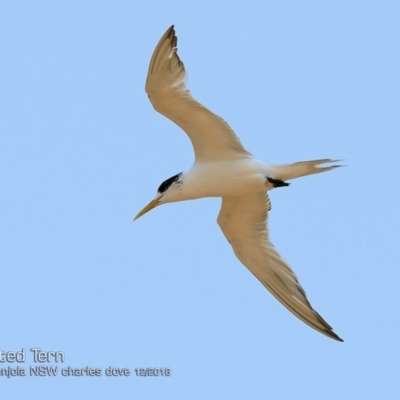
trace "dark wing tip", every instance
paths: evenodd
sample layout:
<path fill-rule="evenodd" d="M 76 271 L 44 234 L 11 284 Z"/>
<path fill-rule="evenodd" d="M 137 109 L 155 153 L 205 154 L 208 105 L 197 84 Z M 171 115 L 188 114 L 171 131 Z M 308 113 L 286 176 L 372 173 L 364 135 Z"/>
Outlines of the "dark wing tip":
<path fill-rule="evenodd" d="M 174 26 L 175 25 L 171 25 L 167 30 L 163 36 L 169 39 L 173 38 L 173 40 L 175 43 L 177 39 L 176 36 Z"/>
<path fill-rule="evenodd" d="M 330 325 L 313 309 L 313 311 L 315 315 L 319 321 L 324 327 L 326 329 L 320 330 L 320 332 L 333 339 L 342 342 L 344 342 L 344 340 L 342 339 L 335 333 Z"/>
<path fill-rule="evenodd" d="M 344 342 L 345 341 L 341 338 L 334 332 L 330 329 L 326 331 L 325 334 L 331 338 L 340 342 Z"/>
<path fill-rule="evenodd" d="M 338 336 L 338 335 L 331 331 L 330 334 L 330 336 L 331 338 L 340 342 L 344 342 L 344 340 Z"/>

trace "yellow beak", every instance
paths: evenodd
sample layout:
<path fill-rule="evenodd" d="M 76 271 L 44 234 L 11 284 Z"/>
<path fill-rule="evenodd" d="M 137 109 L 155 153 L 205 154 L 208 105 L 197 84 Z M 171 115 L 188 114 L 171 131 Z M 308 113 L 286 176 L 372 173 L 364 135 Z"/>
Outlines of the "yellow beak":
<path fill-rule="evenodd" d="M 161 198 L 158 198 L 153 200 L 147 205 L 135 216 L 134 221 L 136 220 L 154 208 L 160 204 Z"/>

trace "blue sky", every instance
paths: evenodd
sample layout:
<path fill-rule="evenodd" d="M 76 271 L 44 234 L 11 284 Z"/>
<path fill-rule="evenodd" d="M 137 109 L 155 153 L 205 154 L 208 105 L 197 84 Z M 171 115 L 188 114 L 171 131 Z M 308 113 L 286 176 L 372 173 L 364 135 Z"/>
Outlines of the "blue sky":
<path fill-rule="evenodd" d="M 29 348 L 64 352 L 65 363 L 47 363 L 62 368 L 131 368 L 171 368 L 171 377 L 26 377 L 0 378 L 1 396 L 8 399 L 226 399 L 393 399 L 399 396 L 399 213 L 398 171 L 400 88 L 400 2 L 392 1 L 311 2 L 305 1 L 253 2 L 103 1 L 1 1 L 0 6 L 0 159 L 1 313 L 0 351 L 27 351 L 25 367 L 35 366 Z M 144 91 L 148 63 L 157 41 L 170 25 L 175 23 L 180 55 L 189 73 L 189 87 L 195 97 L 230 123 L 244 144 L 259 160 L 282 163 L 327 157 L 345 159 L 346 168 L 293 181 L 292 186 L 271 192 L 270 232 L 273 243 L 296 272 L 313 306 L 346 342 L 338 343 L 316 332 L 293 316 L 239 263 L 216 223 L 220 199 L 209 199 L 164 205 L 133 223 L 132 218 L 152 198 L 161 181 L 190 167 L 193 157 L 190 142 L 179 128 L 153 110 Z M 15 367 L 17 363 L 1 363 L 0 368 Z"/>

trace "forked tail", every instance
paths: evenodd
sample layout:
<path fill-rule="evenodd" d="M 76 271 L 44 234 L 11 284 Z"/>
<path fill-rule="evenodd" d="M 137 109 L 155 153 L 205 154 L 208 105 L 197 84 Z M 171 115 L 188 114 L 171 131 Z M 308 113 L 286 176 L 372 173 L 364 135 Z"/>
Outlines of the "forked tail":
<path fill-rule="evenodd" d="M 343 165 L 331 165 L 323 166 L 323 164 L 332 164 L 341 160 L 323 159 L 318 160 L 314 160 L 310 161 L 298 162 L 292 164 L 280 165 L 273 165 L 274 173 L 274 178 L 284 181 L 289 180 L 308 175 L 315 174 L 331 170 L 335 168 L 341 167 Z"/>

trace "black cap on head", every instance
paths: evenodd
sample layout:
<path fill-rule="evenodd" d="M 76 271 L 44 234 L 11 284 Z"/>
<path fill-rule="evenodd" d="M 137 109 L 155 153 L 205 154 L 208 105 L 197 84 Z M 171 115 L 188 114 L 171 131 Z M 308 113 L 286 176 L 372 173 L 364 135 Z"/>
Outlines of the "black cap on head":
<path fill-rule="evenodd" d="M 175 175 L 162 182 L 158 189 L 158 192 L 161 193 L 165 193 L 171 185 L 175 182 L 177 182 L 182 174 L 183 173 L 179 173 Z"/>

